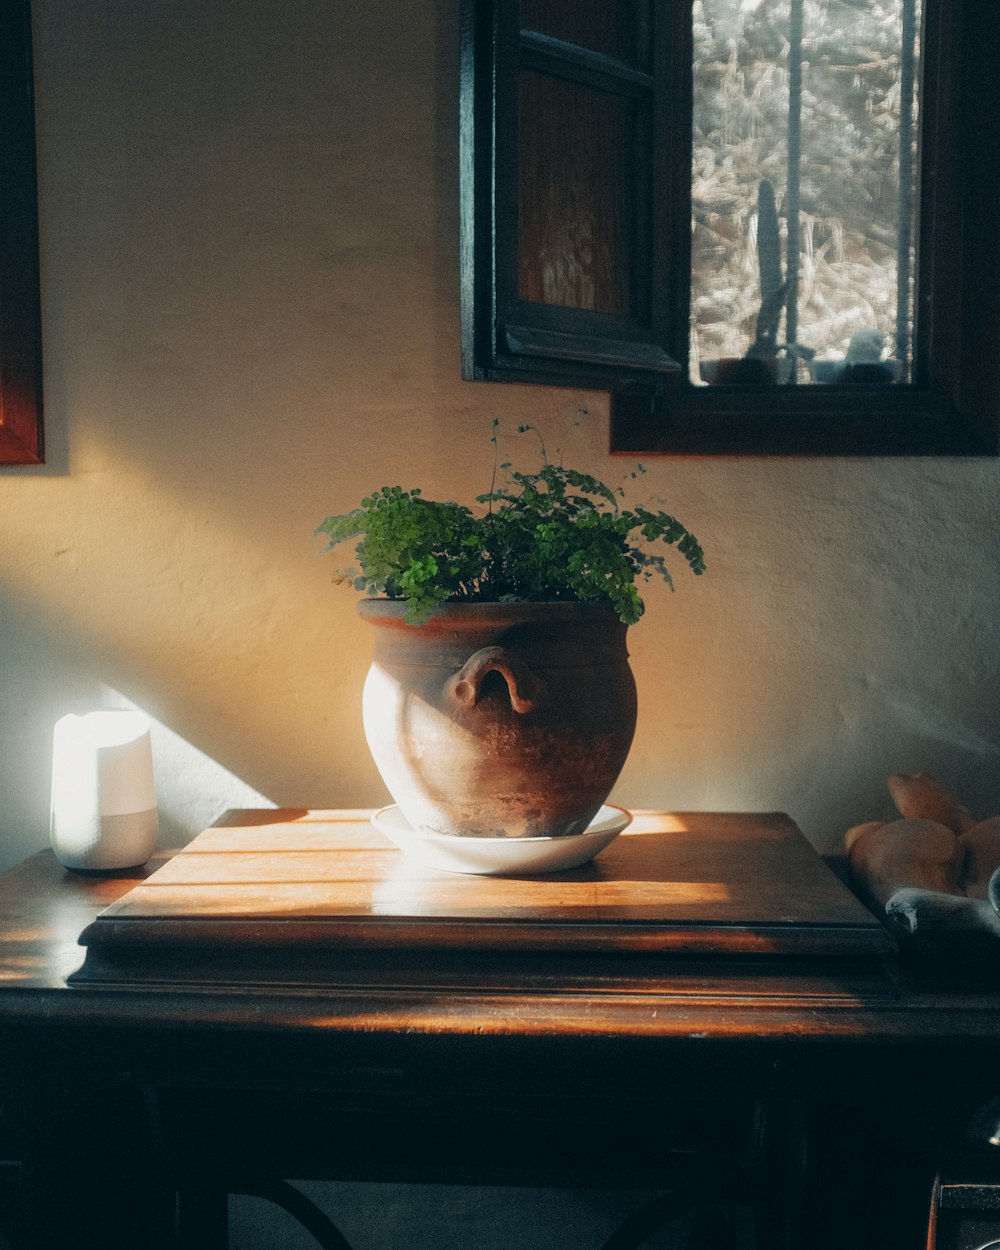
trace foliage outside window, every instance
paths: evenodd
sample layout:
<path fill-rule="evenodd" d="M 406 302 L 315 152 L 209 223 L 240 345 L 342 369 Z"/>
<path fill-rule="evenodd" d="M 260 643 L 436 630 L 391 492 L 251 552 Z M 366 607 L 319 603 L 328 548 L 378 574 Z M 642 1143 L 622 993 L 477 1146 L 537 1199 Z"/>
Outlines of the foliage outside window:
<path fill-rule="evenodd" d="M 690 380 L 695 384 L 720 380 L 720 362 L 741 360 L 761 365 L 760 377 L 774 383 L 847 382 L 898 383 L 908 380 L 912 358 L 913 228 L 916 200 L 919 44 L 919 0 L 792 0 L 747 6 L 724 0 L 695 0 L 693 7 L 692 252 Z"/>

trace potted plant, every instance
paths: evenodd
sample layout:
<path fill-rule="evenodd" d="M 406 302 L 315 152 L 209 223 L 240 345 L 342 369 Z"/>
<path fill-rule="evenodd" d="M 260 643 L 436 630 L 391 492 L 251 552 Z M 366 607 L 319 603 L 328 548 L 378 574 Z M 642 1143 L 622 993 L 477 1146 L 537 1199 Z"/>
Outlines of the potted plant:
<path fill-rule="evenodd" d="M 329 550 L 356 538 L 357 567 L 338 569 L 334 578 L 368 593 L 358 611 L 375 628 L 374 660 L 364 687 L 364 725 L 368 743 L 387 788 L 412 829 L 430 834 L 498 838 L 581 835 L 599 811 L 625 762 L 636 724 L 636 694 L 626 649 L 626 631 L 644 612 L 638 584 L 654 576 L 672 582 L 660 547 L 674 547 L 696 575 L 704 570 L 703 550 L 689 530 L 672 515 L 640 505 L 624 508 L 623 494 L 592 476 L 550 461 L 542 444 L 539 468 L 526 472 L 495 464 L 492 487 L 476 499 L 479 509 L 425 498 L 417 489 L 381 487 L 350 512 L 329 517 L 317 528 Z"/>

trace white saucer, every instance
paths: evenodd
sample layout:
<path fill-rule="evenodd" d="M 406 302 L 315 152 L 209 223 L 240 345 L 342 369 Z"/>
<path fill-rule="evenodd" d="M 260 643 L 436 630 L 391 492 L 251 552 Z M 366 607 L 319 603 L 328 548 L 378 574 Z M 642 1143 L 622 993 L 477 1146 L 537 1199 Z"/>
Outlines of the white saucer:
<path fill-rule="evenodd" d="M 397 805 L 378 810 L 371 818 L 375 827 L 406 854 L 428 866 L 448 872 L 483 875 L 512 875 L 545 873 L 571 869 L 587 863 L 612 842 L 632 821 L 631 813 L 613 805 L 603 805 L 582 834 L 559 837 L 479 838 L 430 833 L 414 830 Z"/>

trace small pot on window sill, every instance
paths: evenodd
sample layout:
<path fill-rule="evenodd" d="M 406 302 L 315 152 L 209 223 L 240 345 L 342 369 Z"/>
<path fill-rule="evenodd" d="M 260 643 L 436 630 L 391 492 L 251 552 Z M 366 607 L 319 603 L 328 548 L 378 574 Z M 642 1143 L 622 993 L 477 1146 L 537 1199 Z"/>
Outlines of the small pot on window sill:
<path fill-rule="evenodd" d="M 875 362 L 859 362 L 820 360 L 811 362 L 810 367 L 812 381 L 819 384 L 838 385 L 858 385 L 877 386 L 904 382 L 905 376 L 905 367 L 902 361 L 894 358 Z"/>
<path fill-rule="evenodd" d="M 792 361 L 786 357 L 742 357 L 726 357 L 702 360 L 699 365 L 700 379 L 711 385 L 736 385 L 743 386 L 784 384 L 789 380 Z"/>

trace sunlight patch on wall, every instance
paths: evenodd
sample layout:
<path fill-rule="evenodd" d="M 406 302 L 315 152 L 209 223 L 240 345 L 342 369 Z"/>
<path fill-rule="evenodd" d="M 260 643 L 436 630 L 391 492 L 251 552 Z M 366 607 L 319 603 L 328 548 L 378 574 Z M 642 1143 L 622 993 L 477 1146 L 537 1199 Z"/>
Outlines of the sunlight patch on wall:
<path fill-rule="evenodd" d="M 154 768 L 160 819 L 160 845 L 173 845 L 184 842 L 230 808 L 276 808 L 275 802 L 257 790 L 216 760 L 183 738 L 113 687 L 103 685 L 102 702 L 107 708 L 122 708 L 141 711 L 150 720 Z M 184 785 L 175 784 L 178 777 L 184 777 Z"/>

